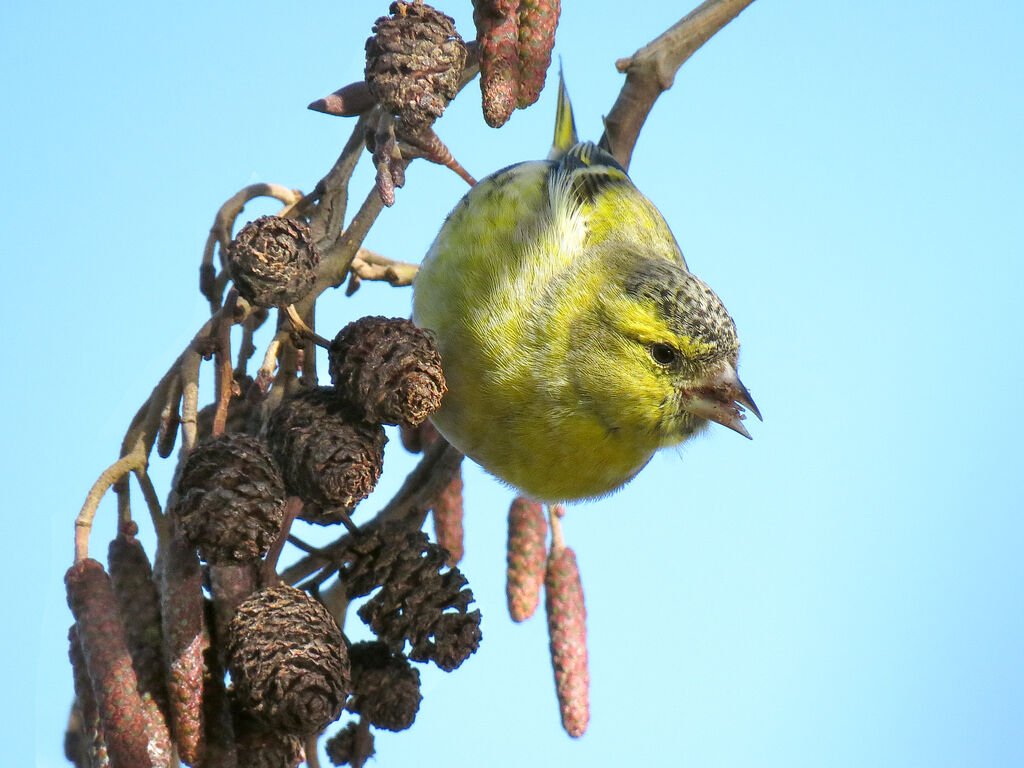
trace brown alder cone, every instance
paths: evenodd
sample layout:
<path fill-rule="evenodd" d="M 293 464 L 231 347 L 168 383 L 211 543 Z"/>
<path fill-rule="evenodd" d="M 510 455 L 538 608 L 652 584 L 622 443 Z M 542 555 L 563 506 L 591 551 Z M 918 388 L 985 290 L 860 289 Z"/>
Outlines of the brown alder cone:
<path fill-rule="evenodd" d="M 369 722 L 364 718 L 359 721 L 351 721 L 331 737 L 325 745 L 327 754 L 333 765 L 338 766 L 350 765 L 354 768 L 361 768 L 369 758 L 375 755 L 374 738 L 369 729 Z"/>
<path fill-rule="evenodd" d="M 162 625 L 164 629 L 164 656 L 172 732 L 181 759 L 191 765 L 197 765 L 204 753 L 203 701 L 205 654 L 211 643 L 206 623 L 200 564 L 195 548 L 179 533 L 175 533 L 160 560 L 161 605 Z"/>
<path fill-rule="evenodd" d="M 517 105 L 519 76 L 519 46 L 518 13 L 520 0 L 473 0 L 474 11 L 473 15 L 480 51 L 481 88 L 485 121 L 490 127 L 498 128 L 506 122 Z"/>
<path fill-rule="evenodd" d="M 464 554 L 463 505 L 463 480 L 460 466 L 451 482 L 441 493 L 432 508 L 435 534 L 438 543 L 448 552 L 447 565 L 453 566 L 460 562 Z"/>
<path fill-rule="evenodd" d="M 589 677 L 586 638 L 586 612 L 580 575 L 573 549 L 566 547 L 554 547 L 550 554 L 545 578 L 546 600 L 550 647 L 557 694 L 563 727 L 571 737 L 577 738 L 584 734 L 589 720 Z"/>
<path fill-rule="evenodd" d="M 163 659 L 163 642 L 159 596 L 149 559 L 142 545 L 134 536 L 123 531 L 110 544 L 108 550 L 108 566 L 113 587 L 125 625 L 128 644 L 137 678 L 140 693 L 149 694 L 163 711 L 167 712 L 167 695 Z"/>
<path fill-rule="evenodd" d="M 99 711 L 92 687 L 83 651 L 79 639 L 77 625 L 73 624 L 69 630 L 69 659 L 71 664 L 78 717 L 69 719 L 68 731 L 65 737 L 65 757 L 75 764 L 76 768 L 105 768 L 111 764 L 102 731 Z"/>
<path fill-rule="evenodd" d="M 481 639 L 479 610 L 468 610 L 474 599 L 466 579 L 458 569 L 445 567 L 445 551 L 419 530 L 409 530 L 402 521 L 392 521 L 377 527 L 349 541 L 348 547 L 337 555 L 340 566 L 338 574 L 350 600 L 365 595 L 382 586 L 377 593 L 359 608 L 358 615 L 380 639 L 396 652 L 401 652 L 407 640 L 412 646 L 407 656 L 415 662 L 432 661 L 443 670 L 452 671 L 477 650 Z"/>
<path fill-rule="evenodd" d="M 139 692 L 125 633 L 110 579 L 100 563 L 92 559 L 84 559 L 71 566 L 65 576 L 68 604 L 76 620 L 79 640 L 88 671 L 112 768 L 169 768 L 173 752 L 167 727 L 151 699 L 147 703 Z"/>
<path fill-rule="evenodd" d="M 544 86 L 555 40 L 555 34 L 560 12 L 560 0 L 520 0 L 519 11 L 518 48 L 519 72 L 517 106 L 521 109 L 527 107 L 536 102 Z"/>
<path fill-rule="evenodd" d="M 350 646 L 349 655 L 352 666 L 353 692 L 346 709 L 351 712 L 365 716 L 373 726 L 395 732 L 407 729 L 413 724 L 422 699 L 419 673 L 402 653 L 392 653 L 384 642 L 377 641 L 364 641 Z"/>
<path fill-rule="evenodd" d="M 271 451 L 281 468 L 287 492 L 302 499 L 304 503 L 299 517 L 308 522 L 325 525 L 341 522 L 348 513 L 373 490 L 380 476 L 387 437 L 382 425 L 367 422 L 360 411 L 345 401 L 333 387 L 317 387 L 303 390 L 285 400 L 275 409 L 269 421 L 267 438 Z"/>
<path fill-rule="evenodd" d="M 234 709 L 234 724 L 239 768 L 297 768 L 305 756 L 302 738 L 294 735 L 282 733 L 269 729 L 261 722 L 243 712 L 237 705 Z"/>
<path fill-rule="evenodd" d="M 206 562 L 220 564 L 255 561 L 265 554 L 280 532 L 283 521 L 285 494 L 283 478 L 264 440 L 241 433 L 226 433 L 198 444 L 187 456 L 176 484 L 176 498 L 170 509 L 172 517 Z"/>
<path fill-rule="evenodd" d="M 365 419 L 372 423 L 414 426 L 422 422 L 439 407 L 446 389 L 440 358 L 431 332 L 417 327 L 408 319 L 367 316 L 350 323 L 337 334 L 329 349 L 329 368 L 332 381 L 340 396 L 362 409 Z"/>
<path fill-rule="evenodd" d="M 540 590 L 543 583 L 547 556 L 546 541 L 548 526 L 541 504 L 520 496 L 512 501 L 508 517 L 507 562 L 507 579 L 506 590 L 509 613 L 513 621 L 521 623 L 532 616 L 539 602 Z"/>
<path fill-rule="evenodd" d="M 241 604 L 229 628 L 226 646 L 227 663 L 234 686 L 236 704 L 274 730 L 295 735 L 315 734 L 339 717 L 351 689 L 350 669 L 343 636 L 334 619 L 322 604 L 300 589 L 280 585 L 263 589 Z"/>
<path fill-rule="evenodd" d="M 388 10 L 392 15 L 378 18 L 372 29 L 374 35 L 366 41 L 365 82 L 384 109 L 398 117 L 405 129 L 414 132 L 428 128 L 444 111 L 448 103 L 456 94 L 467 54 L 465 46 L 455 28 L 453 19 L 422 2 L 393 2 Z"/>
<path fill-rule="evenodd" d="M 242 227 L 227 249 L 228 270 L 240 295 L 252 304 L 262 307 L 284 306 L 299 300 L 309 291 L 315 281 L 319 255 L 312 241 L 308 225 L 302 221 L 275 216 L 261 216 Z"/>

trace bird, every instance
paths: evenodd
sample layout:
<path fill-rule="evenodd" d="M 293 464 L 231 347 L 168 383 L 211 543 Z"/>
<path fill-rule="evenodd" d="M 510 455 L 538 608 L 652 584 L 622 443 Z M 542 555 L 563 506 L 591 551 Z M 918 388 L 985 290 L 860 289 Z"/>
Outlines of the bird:
<path fill-rule="evenodd" d="M 453 207 L 413 279 L 413 322 L 434 333 L 448 390 L 431 421 L 445 439 L 504 483 L 536 501 L 552 504 L 604 497 L 630 482 L 660 449 L 682 443 L 715 422 L 751 438 L 743 423 L 747 409 L 761 420 L 761 414 L 737 373 L 739 346 L 735 323 L 717 294 L 691 271 L 661 212 L 637 189 L 615 157 L 593 143 L 579 141 L 564 79 L 560 79 L 553 146 L 547 159 L 517 163 L 483 178 Z"/>

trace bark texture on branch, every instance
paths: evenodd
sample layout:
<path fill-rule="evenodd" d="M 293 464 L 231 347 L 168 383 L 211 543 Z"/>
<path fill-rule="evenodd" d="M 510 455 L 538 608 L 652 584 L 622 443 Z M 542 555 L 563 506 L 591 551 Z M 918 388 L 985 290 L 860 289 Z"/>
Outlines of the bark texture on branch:
<path fill-rule="evenodd" d="M 658 97 L 673 84 L 675 74 L 685 61 L 716 33 L 748 6 L 754 0 L 707 0 L 698 7 L 651 42 L 630 56 L 616 62 L 617 69 L 626 74 L 626 81 L 605 121 L 605 131 L 599 145 L 613 154 L 623 168 L 628 169 L 633 149 L 646 118 Z"/>

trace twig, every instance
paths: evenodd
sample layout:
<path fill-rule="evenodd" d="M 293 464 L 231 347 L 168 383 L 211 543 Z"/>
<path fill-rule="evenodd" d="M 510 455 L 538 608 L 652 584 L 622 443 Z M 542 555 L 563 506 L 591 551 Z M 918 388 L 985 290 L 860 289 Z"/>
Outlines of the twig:
<path fill-rule="evenodd" d="M 628 57 L 620 60 L 615 64 L 619 71 L 626 73 L 626 81 L 605 121 L 605 131 L 599 144 L 611 152 L 623 167 L 628 169 L 633 149 L 643 125 L 656 99 L 672 85 L 676 70 L 709 39 L 748 6 L 754 0 L 707 0 L 650 43 Z"/>
<path fill-rule="evenodd" d="M 182 452 L 187 453 L 194 447 L 197 437 L 198 393 L 198 381 L 202 356 L 190 347 L 186 352 L 180 367 L 183 389 L 181 412 Z"/>
<path fill-rule="evenodd" d="M 137 481 L 141 489 L 149 511 L 152 523 L 157 534 L 158 546 L 168 538 L 169 530 L 166 517 L 163 513 L 159 499 L 150 477 L 145 467 L 133 470 Z"/>
<path fill-rule="evenodd" d="M 225 430 L 230 400 L 233 394 L 234 382 L 231 348 L 231 330 L 234 323 L 234 314 L 238 299 L 237 292 L 233 287 L 229 292 L 220 317 L 216 350 L 215 354 L 218 397 L 211 433 L 214 438 L 220 436 Z"/>
<path fill-rule="evenodd" d="M 299 315 L 294 305 L 288 305 L 285 309 L 287 315 L 295 330 L 304 336 L 313 340 L 316 344 L 325 348 L 330 348 L 331 342 L 318 334 L 306 324 L 304 320 Z"/>
<path fill-rule="evenodd" d="M 279 330 L 268 345 L 263 361 L 257 373 L 256 380 L 257 385 L 264 394 L 267 392 L 274 377 L 275 370 L 277 366 L 277 359 L 281 343 L 290 336 L 290 332 L 286 330 Z"/>
<path fill-rule="evenodd" d="M 384 281 L 395 287 L 412 286 L 419 265 L 392 260 L 379 254 L 364 248 L 360 248 L 352 262 L 351 271 L 357 278 L 369 280 Z"/>
<path fill-rule="evenodd" d="M 282 527 L 280 532 L 267 553 L 261 566 L 261 582 L 265 587 L 278 583 L 277 566 L 280 555 L 289 536 L 290 529 L 294 521 L 302 511 L 303 503 L 299 497 L 291 496 L 286 500 L 284 509 Z"/>
<path fill-rule="evenodd" d="M 81 509 L 75 521 L 75 563 L 88 557 L 88 542 L 95 513 L 101 500 L 111 486 L 129 472 L 136 470 L 145 466 L 145 457 L 137 453 L 132 453 L 119 459 L 102 472 L 91 488 Z"/>
<path fill-rule="evenodd" d="M 242 325 L 242 338 L 240 343 L 237 362 L 235 368 L 236 378 L 245 378 L 248 362 L 256 352 L 256 348 L 253 339 L 255 331 L 259 329 L 269 316 L 269 312 L 265 308 L 259 307 L 254 309 Z"/>

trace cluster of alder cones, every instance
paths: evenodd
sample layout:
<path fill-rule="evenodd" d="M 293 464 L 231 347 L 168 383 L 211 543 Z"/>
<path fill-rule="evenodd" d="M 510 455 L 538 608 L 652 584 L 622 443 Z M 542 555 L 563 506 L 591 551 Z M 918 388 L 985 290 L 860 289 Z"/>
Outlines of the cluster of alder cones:
<path fill-rule="evenodd" d="M 378 639 L 350 644 L 331 611 L 308 591 L 280 583 L 275 563 L 295 517 L 320 525 L 351 523 L 349 512 L 371 492 L 381 474 L 386 423 L 413 430 L 439 405 L 445 389 L 440 359 L 429 334 L 403 319 L 368 317 L 348 324 L 329 345 L 332 387 L 299 388 L 276 407 L 261 425 L 249 398 L 242 397 L 220 433 L 209 429 L 182 459 L 168 504 L 168 530 L 161 532 L 155 572 L 129 520 L 109 547 L 108 571 L 96 559 L 80 558 L 66 573 L 68 601 L 75 619 L 70 638 L 77 713 L 69 733 L 68 757 L 81 766 L 196 766 L 296 766 L 307 746 L 345 711 L 359 716 L 330 738 L 327 751 L 336 764 L 361 765 L 373 751 L 371 727 L 400 731 L 411 726 L 420 705 L 419 674 L 411 662 L 432 662 L 447 672 L 456 668 L 480 645 L 480 612 L 468 609 L 474 598 L 447 551 L 401 521 L 354 528 L 331 554 L 344 603 L 374 594 L 357 612 Z M 242 228 L 229 251 L 229 263 L 237 291 L 259 306 L 279 305 L 307 288 L 316 260 L 305 223 L 264 216 Z M 450 490 L 434 506 L 454 505 Z"/>
<path fill-rule="evenodd" d="M 462 482 L 460 473 L 430 503 L 438 544 L 401 521 L 377 520 L 356 529 L 349 514 L 373 489 L 381 474 L 386 425 L 399 425 L 406 448 L 418 452 L 438 438 L 425 420 L 439 405 L 446 387 L 431 336 L 405 320 L 369 316 L 348 325 L 329 343 L 331 387 L 294 385 L 270 412 L 264 405 L 267 381 L 237 380 L 198 416 L 198 442 L 182 455 L 152 564 L 127 516 L 109 547 L 107 566 L 82 554 L 64 578 L 74 623 L 68 636 L 76 696 L 65 747 L 75 766 L 127 768 L 164 766 L 294 768 L 344 711 L 355 716 L 329 737 L 325 748 L 333 764 L 360 766 L 374 753 L 372 728 L 396 731 L 411 727 L 421 700 L 417 662 L 452 671 L 478 648 L 480 613 L 456 564 L 462 556 Z M 419 149 L 423 156 L 461 171 L 430 127 L 459 89 L 468 53 L 450 18 L 421 2 L 398 2 L 376 23 L 368 45 L 364 87 L 373 97 L 351 115 L 379 104 L 385 116 L 365 138 L 378 169 L 378 192 L 389 205 L 406 163 L 397 141 Z M 551 551 L 546 550 L 547 524 L 540 504 L 517 498 L 509 516 L 508 601 L 516 622 L 531 616 L 545 584 L 552 656 L 563 724 L 573 737 L 582 734 L 588 719 L 584 607 L 575 557 L 553 526 Z M 550 59 L 558 13 L 558 2 L 473 0 L 485 119 L 495 127 L 538 98 Z M 300 219 L 265 215 L 241 228 L 224 255 L 235 293 L 255 307 L 283 310 L 313 290 L 320 260 L 307 224 Z M 318 577 L 296 587 L 281 582 L 276 563 L 295 518 L 318 525 L 344 524 L 349 532 L 333 544 Z M 351 643 L 342 631 L 347 604 L 365 598 L 357 613 L 377 639 Z M 161 457 L 171 455 L 180 419 L 163 419 L 156 446 Z M 319 590 L 333 576 L 332 600 Z"/>

